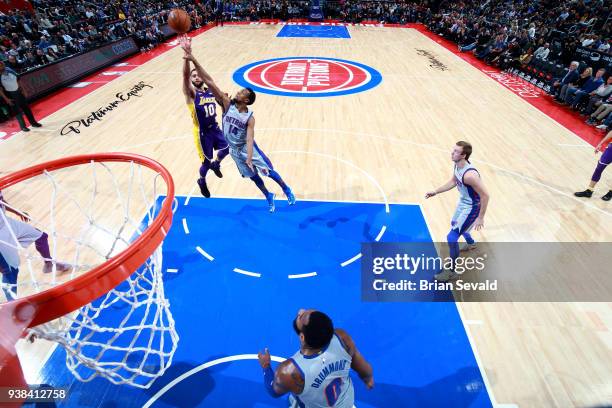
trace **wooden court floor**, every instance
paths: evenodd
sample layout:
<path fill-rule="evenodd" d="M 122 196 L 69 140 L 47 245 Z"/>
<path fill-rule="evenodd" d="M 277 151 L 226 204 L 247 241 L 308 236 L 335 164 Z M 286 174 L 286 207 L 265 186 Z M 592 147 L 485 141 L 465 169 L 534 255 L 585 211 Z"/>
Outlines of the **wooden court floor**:
<path fill-rule="evenodd" d="M 383 76 L 382 84 L 364 93 L 325 98 L 296 98 L 259 94 L 253 108 L 256 119 L 255 138 L 294 190 L 298 199 L 381 201 L 380 189 L 353 166 L 370 174 L 392 202 L 420 203 L 435 241 L 444 241 L 458 196 L 455 191 L 424 201 L 425 192 L 444 183 L 452 175 L 451 148 L 457 140 L 469 140 L 474 146 L 473 160 L 492 195 L 483 231 L 474 235 L 477 240 L 495 242 L 612 242 L 612 207 L 598 198 L 612 186 L 612 171 L 605 172 L 596 195 L 589 201 L 575 199 L 571 193 L 585 188 L 597 160 L 587 143 L 461 59 L 413 29 L 366 27 L 350 27 L 351 39 L 277 38 L 278 26 L 227 26 L 207 31 L 193 39 L 194 54 L 216 80 L 221 89 L 233 95 L 240 87 L 231 81 L 233 72 L 239 67 L 258 60 L 292 56 L 314 56 L 350 59 L 376 68 Z M 496 402 L 527 407 L 594 406 L 612 402 L 612 303 L 463 303 L 459 307 Z M 0 171 L 9 172 L 38 162 L 76 154 L 112 151 L 132 152 L 152 157 L 166 166 L 173 175 L 179 195 L 195 191 L 199 160 L 192 141 L 190 117 L 181 91 L 182 51 L 177 47 L 100 88 L 43 120 L 44 130 L 16 136 L 0 144 Z M 153 87 L 78 133 L 61 136 L 59 129 L 114 100 L 117 92 L 125 92 L 141 81 Z M 229 157 L 224 163 L 224 179 L 209 178 L 213 196 L 238 197 L 260 197 L 254 185 L 240 178 Z M 35 211 L 37 203 L 22 195 L 5 197 L 27 211 Z M 419 49 L 429 52 L 448 68 L 444 71 L 434 68 Z"/>

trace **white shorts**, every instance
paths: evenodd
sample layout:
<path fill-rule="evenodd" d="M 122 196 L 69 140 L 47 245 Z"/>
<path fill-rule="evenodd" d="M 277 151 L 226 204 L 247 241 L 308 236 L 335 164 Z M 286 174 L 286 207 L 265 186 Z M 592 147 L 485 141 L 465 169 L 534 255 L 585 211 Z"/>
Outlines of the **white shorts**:
<path fill-rule="evenodd" d="M 458 204 L 455 212 L 451 221 L 451 229 L 456 230 L 460 234 L 466 233 L 470 231 L 473 226 L 475 221 L 479 215 L 480 211 L 480 205 L 474 206 Z"/>
<path fill-rule="evenodd" d="M 0 213 L 0 252 L 9 266 L 16 268 L 20 267 L 18 247 L 25 248 L 29 246 L 43 235 L 43 232 L 37 229 L 31 225 Z M 16 237 L 17 242 L 14 241 Z"/>
<path fill-rule="evenodd" d="M 255 176 L 256 172 L 252 170 L 246 163 L 247 157 L 248 157 L 246 144 L 240 147 L 241 148 L 235 149 L 230 147 L 230 154 L 233 159 L 234 160 L 241 175 L 248 178 Z M 253 149 L 252 164 L 255 170 L 267 176 L 272 166 L 268 159 L 254 143 Z"/>

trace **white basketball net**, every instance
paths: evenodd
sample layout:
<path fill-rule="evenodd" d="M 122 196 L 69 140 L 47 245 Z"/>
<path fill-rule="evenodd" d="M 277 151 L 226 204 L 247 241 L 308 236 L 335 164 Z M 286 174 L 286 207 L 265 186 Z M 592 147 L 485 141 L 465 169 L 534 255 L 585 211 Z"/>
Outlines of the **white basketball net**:
<path fill-rule="evenodd" d="M 93 162 L 42 174 L 4 190 L 0 202 L 0 253 L 3 257 L 5 266 L 18 266 L 17 283 L 4 274 L 0 288 L 0 302 L 42 291 L 79 276 L 113 257 L 124 249 L 152 223 L 161 205 L 157 184 L 164 184 L 161 176 L 151 169 L 133 162 Z M 164 291 L 162 268 L 162 245 L 125 281 L 100 298 L 70 314 L 30 330 L 31 335 L 58 343 L 66 350 L 66 365 L 80 381 L 90 381 L 99 375 L 116 384 L 128 384 L 145 389 L 170 366 L 178 341 L 175 325 Z M 44 258 L 33 244 L 32 229 L 29 225 L 47 233 L 51 259 Z M 27 207 L 30 220 L 26 225 L 8 211 L 1 211 L 3 205 L 25 215 L 19 208 Z M 41 202 L 24 201 L 22 197 L 50 197 L 49 207 L 43 206 Z M 61 272 L 62 266 L 69 266 L 69 271 Z"/>

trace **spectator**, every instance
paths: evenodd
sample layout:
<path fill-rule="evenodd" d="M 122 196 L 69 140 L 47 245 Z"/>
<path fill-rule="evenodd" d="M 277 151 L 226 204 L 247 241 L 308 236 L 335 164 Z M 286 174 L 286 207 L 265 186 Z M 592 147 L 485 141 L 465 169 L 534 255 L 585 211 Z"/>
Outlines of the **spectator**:
<path fill-rule="evenodd" d="M 50 21 L 47 16 L 43 14 L 42 18 L 40 18 L 40 27 L 42 27 L 44 29 L 50 29 L 54 28 L 54 26 Z"/>
<path fill-rule="evenodd" d="M 476 23 L 471 29 L 467 29 L 464 27 L 461 33 L 461 37 L 458 43 L 458 48 L 460 52 L 473 50 L 477 45 L 476 39 L 478 34 L 478 24 Z"/>
<path fill-rule="evenodd" d="M 45 53 L 42 49 L 38 48 L 36 51 L 35 57 L 36 65 L 39 66 L 45 65 L 49 63 L 50 61 Z"/>
<path fill-rule="evenodd" d="M 507 43 L 504 39 L 504 34 L 499 34 L 496 38 L 495 42 L 494 42 L 490 51 L 486 57 L 485 61 L 490 63 L 497 60 L 500 55 L 504 52 L 507 47 Z"/>
<path fill-rule="evenodd" d="M 556 97 L 558 97 L 561 90 L 562 86 L 575 82 L 580 76 L 578 72 L 579 62 L 573 60 L 569 66 L 568 71 L 563 78 L 554 80 L 551 87 L 551 93 Z"/>
<path fill-rule="evenodd" d="M 547 60 L 548 57 L 550 52 L 549 44 L 545 43 L 544 45 L 538 48 L 534 54 L 534 58 L 542 60 Z"/>
<path fill-rule="evenodd" d="M 612 114 L 612 96 L 609 96 L 607 100 L 603 103 L 599 105 L 599 106 L 590 116 L 585 123 L 592 125 L 596 125 L 598 121 L 602 121 Z"/>
<path fill-rule="evenodd" d="M 582 41 L 581 43 L 582 47 L 588 47 L 592 44 L 594 43 L 594 36 L 590 35 L 586 35 Z"/>
<path fill-rule="evenodd" d="M 477 45 L 474 51 L 475 56 L 478 58 L 484 58 L 488 54 L 490 49 L 491 35 L 489 30 L 485 30 L 485 31 L 481 33 L 477 39 Z"/>
<path fill-rule="evenodd" d="M 24 66 L 28 67 L 32 67 L 37 65 L 37 62 L 36 57 L 31 50 L 27 50 L 24 59 Z"/>
<path fill-rule="evenodd" d="M 589 102 L 584 112 L 585 114 L 590 115 L 595 109 L 601 105 L 603 101 L 609 98 L 612 93 L 612 75 L 610 75 L 607 80 L 606 84 L 602 84 L 596 91 L 592 92 L 590 97 Z"/>
<path fill-rule="evenodd" d="M 66 44 L 68 44 L 72 42 L 73 41 L 73 37 L 72 37 L 64 31 L 66 30 L 61 30 L 60 33 L 61 38 L 63 39 L 63 43 Z"/>
<path fill-rule="evenodd" d="M 605 73 L 605 69 L 602 68 L 597 71 L 595 77 L 589 77 L 585 83 L 578 89 L 577 88 L 573 88 L 568 91 L 566 95 L 565 102 L 571 106 L 574 110 L 578 110 L 578 105 L 584 96 L 593 92 L 598 89 L 600 85 L 604 84 L 603 76 Z"/>
<path fill-rule="evenodd" d="M 528 34 L 530 39 L 534 39 L 535 38 L 536 30 L 534 22 L 529 25 Z"/>
<path fill-rule="evenodd" d="M 19 73 L 24 70 L 24 65 L 22 61 L 17 59 L 18 58 L 13 55 L 9 55 L 5 65 L 7 67 L 14 71 L 14 72 Z"/>
<path fill-rule="evenodd" d="M 519 63 L 523 66 L 530 64 L 533 58 L 533 54 L 534 52 L 532 47 L 529 47 L 526 52 L 521 55 L 519 59 Z"/>
<path fill-rule="evenodd" d="M 587 81 L 591 77 L 592 73 L 592 67 L 587 67 L 575 82 L 569 83 L 562 86 L 558 96 L 555 101 L 559 103 L 564 103 L 567 97 L 567 93 L 571 90 L 573 90 L 572 93 L 581 88 Z"/>
<path fill-rule="evenodd" d="M 40 40 L 38 44 L 38 49 L 43 50 L 41 51 L 46 51 L 46 49 L 52 45 L 49 41 L 48 41 L 46 36 L 41 36 Z"/>
<path fill-rule="evenodd" d="M 596 129 L 602 132 L 606 132 L 611 130 L 612 128 L 612 113 L 609 113 L 606 118 L 605 118 L 601 124 L 596 126 Z"/>
<path fill-rule="evenodd" d="M 52 47 L 48 47 L 46 53 L 46 57 L 49 62 L 53 62 L 59 59 L 59 58 L 58 54 L 54 51 Z"/>

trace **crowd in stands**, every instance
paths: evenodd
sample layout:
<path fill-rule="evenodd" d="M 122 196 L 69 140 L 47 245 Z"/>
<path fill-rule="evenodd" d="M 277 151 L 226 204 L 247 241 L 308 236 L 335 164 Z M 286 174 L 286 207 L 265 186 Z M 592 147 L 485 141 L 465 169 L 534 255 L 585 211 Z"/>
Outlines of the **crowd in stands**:
<path fill-rule="evenodd" d="M 41 66 L 128 36 L 133 35 L 142 48 L 151 48 L 164 39 L 159 27 L 166 23 L 169 12 L 172 8 L 181 7 L 191 12 L 194 26 L 200 25 L 203 21 L 201 14 L 206 14 L 206 6 L 200 6 L 198 14 L 190 0 L 169 1 L 139 0 L 116 2 L 105 0 L 92 1 L 42 0 L 33 0 L 34 13 L 24 10 L 16 10 L 0 15 L 0 60 L 4 61 L 6 66 L 19 73 Z"/>
<path fill-rule="evenodd" d="M 365 21 L 371 21 L 392 24 L 405 24 L 426 21 L 430 13 L 427 1 L 423 0 L 407 2 L 363 1 L 347 0 L 347 1 L 335 3 L 329 3 L 325 13 L 328 18 L 337 19 L 343 22 L 352 23 L 361 23 Z"/>
<path fill-rule="evenodd" d="M 18 74 L 91 49 L 127 36 L 133 36 L 143 51 L 150 49 L 163 40 L 164 35 L 160 27 L 166 24 L 169 13 L 173 8 L 183 8 L 191 15 L 193 29 L 221 17 L 231 21 L 271 19 L 285 20 L 309 17 L 310 0 L 234 0 L 230 1 L 210 0 L 195 2 L 191 0 L 96 0 L 92 1 L 84 0 L 73 1 L 63 0 L 31 0 L 35 11 L 15 10 L 0 14 L 0 60 Z M 325 16 L 348 22 L 377 21 L 403 24 L 409 22 L 423 21 L 428 11 L 426 0 L 416 2 L 388 2 L 347 0 L 338 2 L 325 2 Z"/>
<path fill-rule="evenodd" d="M 609 124 L 609 107 L 612 102 L 612 68 L 602 59 L 596 63 L 577 58 L 578 47 L 604 53 L 610 52 L 612 33 L 611 2 L 604 0 L 464 0 L 458 1 L 442 0 L 386 1 L 330 0 L 323 2 L 326 18 L 352 23 L 371 21 L 401 24 L 422 21 L 431 30 L 457 43 L 459 51 L 470 52 L 487 63 L 508 70 L 533 69 L 546 79 L 546 88 L 559 102 L 588 115 L 588 123 L 602 127 Z M 166 22 L 171 8 L 183 8 L 191 15 L 193 29 L 219 18 L 230 20 L 244 20 L 308 18 L 311 4 L 309 0 L 202 0 L 197 2 L 187 0 L 32 0 L 35 12 L 16 10 L 0 15 L 0 59 L 8 68 L 20 73 L 128 36 L 133 36 L 143 51 L 153 47 L 165 38 L 161 28 Z M 0 107 L 0 120 L 4 112 Z"/>
<path fill-rule="evenodd" d="M 526 77 L 544 84 L 542 88 L 551 94 L 559 104 L 563 104 L 587 117 L 585 121 L 603 131 L 610 129 L 612 102 L 612 59 L 600 57 L 611 52 L 612 24 L 612 2 L 599 0 L 577 0 L 569 1 L 547 0 L 491 0 L 485 1 L 465 0 L 460 2 L 447 2 L 425 22 L 429 29 L 457 43 L 459 51 L 472 53 L 478 58 L 489 64 L 511 72 L 528 72 Z M 587 52 L 578 55 L 579 49 Z"/>
<path fill-rule="evenodd" d="M 343 22 L 358 23 L 365 21 L 372 21 L 389 23 L 404 24 L 410 22 L 423 21 L 428 10 L 427 0 L 423 0 L 407 2 L 342 0 L 343 1 L 324 1 L 324 13 L 327 19 L 336 19 Z M 308 19 L 311 3 L 305 0 L 295 1 L 283 1 L 267 0 L 265 1 L 236 1 L 224 3 L 224 12 L 226 17 L 231 20 L 246 20 L 255 21 L 263 19 L 277 19 L 281 20 L 298 19 Z"/>

